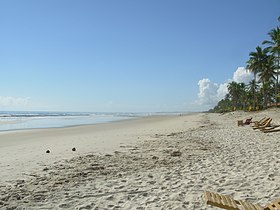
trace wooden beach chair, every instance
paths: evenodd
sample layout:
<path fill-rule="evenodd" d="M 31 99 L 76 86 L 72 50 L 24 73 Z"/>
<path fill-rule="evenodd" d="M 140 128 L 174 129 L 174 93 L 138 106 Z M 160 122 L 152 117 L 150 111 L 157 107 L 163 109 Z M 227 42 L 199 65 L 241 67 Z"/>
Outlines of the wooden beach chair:
<path fill-rule="evenodd" d="M 258 204 L 253 204 L 250 202 L 249 202 L 242 200 L 235 200 L 231 197 L 229 196 L 216 193 L 207 191 L 205 191 L 204 194 L 204 198 L 206 202 L 206 204 L 210 205 L 224 209 L 231 210 L 280 210 L 280 198 L 268 204 L 264 207 Z"/>
<path fill-rule="evenodd" d="M 274 125 L 274 126 L 264 129 L 261 130 L 265 133 L 278 132 L 280 131 L 280 127 L 279 129 L 280 125 Z"/>
<path fill-rule="evenodd" d="M 272 120 L 271 118 L 267 118 L 269 119 L 262 125 L 254 126 L 253 129 L 266 129 L 264 128 L 269 127 Z"/>
<path fill-rule="evenodd" d="M 253 121 L 254 125 L 252 125 L 252 127 L 257 126 L 262 126 L 266 121 L 270 119 L 271 118 L 265 117 L 260 120 L 258 121 Z"/>

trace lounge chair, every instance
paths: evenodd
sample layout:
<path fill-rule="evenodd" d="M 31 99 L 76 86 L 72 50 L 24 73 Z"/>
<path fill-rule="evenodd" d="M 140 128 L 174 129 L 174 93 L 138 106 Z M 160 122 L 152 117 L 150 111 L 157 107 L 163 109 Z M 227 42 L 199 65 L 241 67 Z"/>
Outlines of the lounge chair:
<path fill-rule="evenodd" d="M 270 126 L 270 124 L 272 120 L 271 118 L 267 118 L 269 119 L 262 125 L 254 126 L 253 129 L 264 129 Z"/>
<path fill-rule="evenodd" d="M 249 202 L 242 200 L 235 200 L 231 197 L 229 196 L 216 193 L 207 191 L 205 191 L 204 194 L 204 198 L 206 202 L 206 204 L 210 205 L 224 209 L 231 210 L 280 210 L 280 198 L 268 204 L 264 207 L 258 204 L 253 204 Z"/>
<path fill-rule="evenodd" d="M 253 121 L 254 125 L 252 125 L 252 127 L 256 126 L 260 126 L 264 124 L 266 121 L 270 119 L 271 118 L 265 117 L 260 120 L 258 121 Z"/>
<path fill-rule="evenodd" d="M 274 126 L 273 126 L 269 128 L 268 128 L 261 130 L 265 133 L 278 132 L 280 131 L 280 128 L 277 127 L 280 127 L 280 125 L 276 125 Z M 276 128 L 278 129 L 275 129 Z"/>

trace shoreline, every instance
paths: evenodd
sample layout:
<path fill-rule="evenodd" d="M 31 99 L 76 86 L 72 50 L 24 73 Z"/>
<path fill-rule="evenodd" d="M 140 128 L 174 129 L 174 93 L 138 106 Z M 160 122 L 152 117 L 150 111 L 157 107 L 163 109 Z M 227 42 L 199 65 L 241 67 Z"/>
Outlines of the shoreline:
<path fill-rule="evenodd" d="M 133 118 L 133 117 L 130 119 L 124 119 L 116 120 L 105 122 L 90 123 L 86 124 L 81 124 L 69 125 L 53 127 L 34 128 L 28 128 L 18 129 L 4 130 L 0 130 L 0 136 L 2 132 L 3 133 L 8 133 L 26 131 L 44 130 L 53 129 L 57 129 L 70 128 L 75 127 L 88 126 L 92 126 L 100 124 L 115 123 L 123 121 L 127 121 L 141 118 L 143 117 L 137 117 Z"/>
<path fill-rule="evenodd" d="M 14 131 L 20 131 L 31 130 L 44 129 L 65 128 L 69 127 L 84 126 L 100 124 L 117 122 L 122 121 L 130 120 L 148 117 L 165 116 L 175 116 L 188 115 L 197 114 L 201 112 L 190 112 L 182 113 L 173 112 L 169 113 L 151 113 L 153 114 L 145 113 L 141 114 L 137 113 L 133 114 L 136 116 L 128 115 L 127 113 L 127 116 L 123 115 L 121 119 L 117 119 L 117 118 L 122 116 L 115 115 L 116 119 L 108 119 L 104 121 L 98 121 L 98 117 L 96 122 L 89 122 L 85 123 L 81 122 L 77 122 L 69 125 L 68 124 L 62 125 L 64 124 L 54 126 L 50 125 L 42 125 L 38 127 L 17 128 L 11 128 L 4 130 L 0 130 L 0 133 Z M 15 119 L 17 120 L 7 121 L 0 120 L 0 125 L 3 125 L 8 124 L 13 125 L 17 124 L 22 121 L 20 120 L 22 119 Z M 76 116 L 72 115 L 67 116 L 63 115 L 57 117 L 70 117 L 70 119 L 73 117 L 84 117 L 85 115 Z M 107 114 L 103 115 L 100 114 L 100 116 L 108 116 L 106 115 Z M 32 120 L 36 119 L 39 119 L 37 117 Z M 85 119 L 86 122 L 89 119 Z M 31 116 L 30 118 L 28 118 L 30 121 Z M 110 114 L 112 113 L 107 113 Z M 45 119 L 48 120 L 50 119 Z"/>
<path fill-rule="evenodd" d="M 193 113 L 189 113 L 174 115 L 163 115 L 165 114 L 159 115 L 152 115 L 137 117 L 133 117 L 126 119 L 114 120 L 112 121 L 102 122 L 83 124 L 69 125 L 57 127 L 53 127 L 35 128 L 18 129 L 6 130 L 0 130 L 0 137 L 3 133 L 3 135 L 13 133 L 25 132 L 42 131 L 60 129 L 74 128 L 85 127 L 103 125 L 112 124 L 116 123 L 125 122 L 143 119 L 150 118 L 155 118 L 160 117 L 164 118 L 175 117 L 190 116 L 194 115 L 203 114 L 203 112 L 197 112 Z M 1 143 L 1 139 L 0 142 Z M 1 148 L 1 144 L 0 145 Z"/>

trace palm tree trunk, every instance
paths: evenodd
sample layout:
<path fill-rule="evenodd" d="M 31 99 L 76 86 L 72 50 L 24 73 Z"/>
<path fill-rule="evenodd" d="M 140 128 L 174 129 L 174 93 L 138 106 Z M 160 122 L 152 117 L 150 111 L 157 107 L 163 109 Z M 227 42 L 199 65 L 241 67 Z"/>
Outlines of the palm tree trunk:
<path fill-rule="evenodd" d="M 254 111 L 256 111 L 256 99 L 257 101 L 256 96 L 256 74 L 254 71 L 254 82 L 253 95 L 254 95 L 253 106 Z"/>
<path fill-rule="evenodd" d="M 267 105 L 267 101 L 266 103 L 267 99 L 266 101 L 266 95 L 265 84 L 263 81 L 263 109 L 266 109 Z"/>
<path fill-rule="evenodd" d="M 275 87 L 275 97 L 276 107 L 278 104 L 278 84 L 279 86 L 278 77 L 278 73 L 279 73 L 277 69 L 277 79 Z"/>

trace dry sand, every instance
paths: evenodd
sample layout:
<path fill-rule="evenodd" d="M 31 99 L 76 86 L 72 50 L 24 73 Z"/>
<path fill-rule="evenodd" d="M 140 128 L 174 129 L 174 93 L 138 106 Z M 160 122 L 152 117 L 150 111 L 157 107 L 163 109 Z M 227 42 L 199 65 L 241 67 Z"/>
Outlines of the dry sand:
<path fill-rule="evenodd" d="M 0 133 L 0 175 L 1 179 L 0 188 L 0 208 L 7 209 L 176 209 L 217 209 L 210 206 L 206 206 L 201 196 L 204 190 L 210 190 L 233 196 L 238 199 L 243 199 L 264 204 L 280 196 L 280 151 L 279 142 L 280 132 L 267 134 L 253 130 L 250 126 L 237 127 L 237 121 L 252 116 L 256 121 L 264 116 L 271 116 L 275 124 L 280 124 L 280 117 L 279 110 L 271 110 L 254 114 L 241 112 L 228 113 L 223 115 L 217 114 L 199 114 L 187 116 L 160 116 L 120 122 L 88 126 L 82 126 L 67 128 L 9 132 Z M 71 147 L 77 147 L 76 153 L 71 151 Z M 48 148 L 52 152 L 48 154 L 44 153 Z"/>

